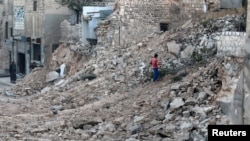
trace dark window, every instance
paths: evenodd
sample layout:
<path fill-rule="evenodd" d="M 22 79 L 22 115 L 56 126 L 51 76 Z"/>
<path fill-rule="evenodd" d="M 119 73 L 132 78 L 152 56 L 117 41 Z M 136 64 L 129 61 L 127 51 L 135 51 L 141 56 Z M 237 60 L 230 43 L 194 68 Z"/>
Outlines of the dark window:
<path fill-rule="evenodd" d="M 33 11 L 37 11 L 37 1 L 35 0 L 33 2 Z"/>
<path fill-rule="evenodd" d="M 93 39 L 87 38 L 87 40 L 91 46 L 96 45 L 97 45 L 97 39 Z"/>
<path fill-rule="evenodd" d="M 242 0 L 242 6 L 245 8 L 247 8 L 247 2 L 248 4 L 247 0 Z"/>
<path fill-rule="evenodd" d="M 40 44 L 33 44 L 33 60 L 40 61 L 41 59 L 41 48 Z"/>
<path fill-rule="evenodd" d="M 5 25 L 5 39 L 8 39 L 8 28 L 9 30 L 8 26 L 8 22 L 6 22 Z"/>
<path fill-rule="evenodd" d="M 164 32 L 167 31 L 168 31 L 168 23 L 160 23 L 160 30 Z"/>
<path fill-rule="evenodd" d="M 10 34 L 12 35 L 9 36 L 13 37 L 13 28 L 11 26 L 10 30 Z"/>

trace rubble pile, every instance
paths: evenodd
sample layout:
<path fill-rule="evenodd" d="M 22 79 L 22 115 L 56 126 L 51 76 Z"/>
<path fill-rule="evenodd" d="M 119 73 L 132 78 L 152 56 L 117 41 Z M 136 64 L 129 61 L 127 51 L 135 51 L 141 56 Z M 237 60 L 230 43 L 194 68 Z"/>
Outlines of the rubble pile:
<path fill-rule="evenodd" d="M 234 15 L 232 16 L 228 16 L 215 20 L 206 21 L 201 24 L 193 24 L 192 21 L 189 21 L 181 27 L 183 28 L 175 29 L 162 33 L 152 33 L 152 36 L 144 39 L 139 43 L 137 43 L 129 47 L 128 46 L 118 47 L 120 46 L 108 47 L 98 46 L 94 49 L 97 53 L 97 58 L 90 61 L 86 66 L 90 67 L 94 67 L 93 73 L 101 75 L 105 72 L 105 76 L 109 76 L 111 80 L 115 82 L 126 83 L 127 86 L 133 86 L 141 83 L 145 78 L 145 72 L 151 69 L 149 65 L 149 60 L 155 53 L 159 53 L 159 59 L 163 65 L 169 68 L 173 65 L 177 68 L 182 68 L 189 65 L 194 63 L 191 58 L 194 51 L 201 52 L 201 50 L 205 48 L 208 49 L 209 53 L 205 52 L 203 55 L 207 62 L 210 62 L 209 57 L 213 57 L 216 53 L 216 44 L 218 37 L 222 31 L 239 31 L 238 26 L 239 25 L 244 22 L 244 17 L 241 15 Z M 107 26 L 105 23 L 105 27 Z"/>
<path fill-rule="evenodd" d="M 10 87 L 10 91 L 20 96 L 24 96 L 31 95 L 38 93 L 45 87 L 49 84 L 45 82 L 46 73 L 49 71 L 45 68 L 39 67 L 35 67 L 28 75 L 26 75 L 22 81 L 17 83 L 16 85 L 11 88 Z"/>
<path fill-rule="evenodd" d="M 237 16 L 227 17 L 213 22 L 213 27 L 217 24 L 218 30 L 211 30 L 211 26 L 209 22 L 205 25 L 193 24 L 190 20 L 181 28 L 162 33 L 154 33 L 140 42 L 130 46 L 116 46 L 112 47 L 98 46 L 92 50 L 88 50 L 88 52 L 95 52 L 97 55 L 85 57 L 86 54 L 78 53 L 80 46 L 76 44 L 69 47 L 64 45 L 58 48 L 53 55 L 49 68 L 38 68 L 30 73 L 25 79 L 10 90 L 20 95 L 19 99 L 10 99 L 4 104 L 19 104 L 16 111 L 9 110 L 8 114 L 4 113 L 0 120 L 1 127 L 5 132 L 0 134 L 0 138 L 12 140 L 37 140 L 41 139 L 46 140 L 78 140 L 101 141 L 114 141 L 118 140 L 133 141 L 145 140 L 164 141 L 207 140 L 207 124 L 229 124 L 229 120 L 220 107 L 216 103 L 216 99 L 219 93 L 226 87 L 224 83 L 231 81 L 231 77 L 239 77 L 238 73 L 241 69 L 240 65 L 236 66 L 234 70 L 226 68 L 228 64 L 239 64 L 239 60 L 232 58 L 214 58 L 216 51 L 216 38 L 212 38 L 217 35 L 217 31 L 233 30 L 237 31 L 237 27 L 230 19 L 241 18 Z M 184 70 L 189 74 L 182 77 L 177 81 L 172 81 L 174 76 L 170 75 L 166 75 L 161 82 L 154 83 L 145 81 L 146 76 L 145 72 L 151 69 L 148 63 L 154 53 L 158 53 L 163 66 L 179 68 L 182 69 L 175 69 L 176 72 Z M 195 50 L 199 50 L 202 48 L 210 48 L 214 53 L 210 56 L 205 56 L 207 64 L 198 65 L 193 61 L 191 56 Z M 63 63 L 67 65 L 65 76 L 49 82 L 45 82 L 45 76 L 36 74 L 40 71 L 47 71 L 41 73 L 45 75 L 51 71 L 55 71 Z M 23 94 L 25 88 L 29 88 L 33 91 L 28 94 Z M 227 21 L 228 25 L 222 24 L 222 20 Z M 44 82 L 42 86 L 35 87 L 41 82 Z M 18 109 L 21 112 L 16 113 Z M 203 38 L 205 34 L 207 38 Z M 36 76 L 40 76 L 39 80 Z"/>
<path fill-rule="evenodd" d="M 196 63 L 192 59 L 192 55 L 195 50 L 201 53 L 200 49 L 208 48 L 211 53 L 202 54 L 206 61 L 206 62 L 210 62 L 209 58 L 212 58 L 216 53 L 216 44 L 217 38 L 222 31 L 238 31 L 237 24 L 235 23 L 242 23 L 245 18 L 241 15 L 231 15 L 233 16 L 228 16 L 215 20 L 206 21 L 201 24 L 195 24 L 189 21 L 180 28 L 171 30 L 163 33 L 154 33 L 151 38 L 146 38 L 141 42 L 131 46 L 131 47 L 126 46 L 122 47 L 117 46 L 109 47 L 98 46 L 94 48 L 86 47 L 79 44 L 70 45 L 70 47 L 63 45 L 58 49 L 55 52 L 52 58 L 49 68 L 50 71 L 58 69 L 63 62 L 67 65 L 66 72 L 67 73 L 66 78 L 60 81 L 61 85 L 66 88 L 71 86 L 70 83 L 81 80 L 84 75 L 95 74 L 98 78 L 107 80 L 109 84 L 113 87 L 118 87 L 116 86 L 112 86 L 117 84 L 125 90 L 129 90 L 144 82 L 149 79 L 145 72 L 151 72 L 151 68 L 149 65 L 149 60 L 155 53 L 159 53 L 159 59 L 163 67 L 173 68 L 176 73 L 186 67 Z M 19 89 L 24 89 L 28 86 L 19 87 L 18 91 L 22 93 Z M 109 94 L 113 94 L 117 91 L 110 92 Z M 43 83 L 44 81 L 36 81 L 39 83 Z M 91 56 L 91 52 L 96 55 Z M 33 78 L 32 80 L 37 80 Z"/>
<path fill-rule="evenodd" d="M 238 61 L 233 59 L 222 59 L 213 62 L 206 67 L 200 68 L 196 72 L 185 77 L 182 80 L 175 83 L 166 80 L 154 85 L 147 83 L 127 93 L 121 93 L 110 96 L 106 96 L 102 93 L 103 97 L 99 97 L 99 100 L 83 99 L 91 96 L 93 97 L 101 88 L 106 82 L 102 80 L 96 80 L 84 82 L 84 84 L 72 84 L 72 88 L 65 93 L 57 92 L 53 90 L 42 95 L 34 95 L 25 101 L 25 105 L 27 108 L 25 113 L 16 115 L 12 117 L 4 116 L 0 119 L 1 127 L 9 131 L 9 134 L 0 134 L 9 139 L 24 139 L 33 140 L 37 139 L 58 140 L 81 140 L 98 141 L 107 140 L 111 141 L 116 140 L 136 141 L 143 140 L 170 140 L 174 141 L 178 140 L 182 141 L 187 140 L 207 140 L 207 124 L 229 124 L 229 119 L 222 112 L 220 107 L 216 105 L 215 101 L 217 94 L 222 89 L 222 82 L 220 79 L 228 73 L 225 69 L 223 64 Z M 72 103 L 72 107 L 68 106 Z"/>

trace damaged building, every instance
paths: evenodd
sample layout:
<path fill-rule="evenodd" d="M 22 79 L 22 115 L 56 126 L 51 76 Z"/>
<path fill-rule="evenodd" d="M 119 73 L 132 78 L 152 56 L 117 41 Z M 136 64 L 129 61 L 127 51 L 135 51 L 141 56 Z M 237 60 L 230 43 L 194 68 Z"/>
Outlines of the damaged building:
<path fill-rule="evenodd" d="M 9 64 L 9 54 L 10 54 L 7 47 L 6 48 L 6 44 L 10 44 L 10 41 L 9 43 L 8 39 L 10 32 L 11 23 L 11 19 L 8 15 L 13 13 L 11 11 L 12 7 L 10 5 L 11 0 L 1 0 L 0 3 L 0 74 L 6 74 Z"/>
<path fill-rule="evenodd" d="M 232 1 L 231 5 L 225 5 L 222 0 L 172 0 L 146 1 L 148 0 L 129 1 L 131 0 L 117 0 L 114 6 L 115 12 L 111 15 L 110 20 L 101 23 L 97 30 L 98 39 L 98 43 L 101 45 L 113 46 L 116 45 L 122 45 L 129 46 L 151 37 L 155 33 L 161 33 L 173 29 L 180 27 L 187 21 L 201 21 L 207 17 L 209 12 L 218 10 L 222 9 L 233 8 L 237 8 L 242 7 L 242 1 L 238 1 L 236 6 Z"/>
<path fill-rule="evenodd" d="M 5 89 L 1 92 L 0 113 L 0 119 L 1 129 L 0 138 L 7 140 L 75 140 L 98 141 L 138 141 L 142 140 L 159 141 L 208 141 L 208 125 L 249 124 L 249 99 L 248 95 L 249 89 L 249 61 L 244 61 L 246 53 L 244 49 L 249 46 L 249 13 L 247 20 L 248 27 L 246 31 L 238 27 L 246 20 L 242 13 L 232 14 L 218 10 L 219 4 L 212 3 L 207 7 L 199 1 L 186 0 L 158 1 L 172 6 L 165 12 L 158 10 L 162 14 L 157 14 L 158 7 L 157 2 L 142 0 L 134 1 L 125 0 L 114 4 L 113 10 L 101 8 L 108 6 L 92 5 L 88 11 L 83 8 L 83 23 L 73 25 L 65 19 L 60 25 L 62 34 L 59 47 L 54 51 L 47 67 L 39 67 L 33 70 L 13 86 Z M 155 52 L 159 52 L 159 59 L 162 65 L 159 71 L 164 73 L 156 83 L 151 82 L 151 75 L 152 69 L 148 61 Z M 95 57 L 87 56 L 78 50 L 72 50 L 75 46 L 85 50 L 87 44 L 98 44 L 94 47 L 98 52 Z M 178 9 L 181 19 L 165 17 L 162 15 Z M 209 12 L 224 15 L 199 22 L 208 17 Z M 64 66 L 59 76 L 57 70 L 62 61 Z M 230 11 L 240 12 L 235 9 Z M 94 15 L 88 17 L 88 13 Z M 91 42 L 97 38 L 97 42 Z M 95 30 L 97 36 L 93 35 Z M 119 29 L 122 31 L 119 36 Z"/>
<path fill-rule="evenodd" d="M 48 0 L 44 0 L 40 1 L 33 0 L 27 1 L 14 1 L 14 9 L 15 13 L 14 18 L 13 43 L 14 49 L 12 58 L 17 62 L 18 66 L 18 72 L 25 74 L 29 72 L 29 66 L 31 62 L 35 62 L 39 65 L 44 65 L 44 62 L 51 56 L 51 52 L 58 46 L 60 37 L 60 30 L 59 26 L 62 21 L 70 18 L 70 12 L 68 8 L 60 6 L 59 4 L 53 1 Z"/>
<path fill-rule="evenodd" d="M 29 70 L 29 66 L 31 62 L 35 62 L 39 65 L 46 65 L 51 56 L 52 52 L 58 47 L 59 42 L 82 42 L 83 44 L 112 46 L 119 45 L 123 45 L 127 46 L 138 43 L 142 40 L 146 40 L 146 38 L 150 38 L 151 34 L 164 32 L 174 28 L 179 27 L 189 20 L 195 21 L 203 19 L 208 11 L 220 8 L 220 6 L 224 8 L 240 7 L 244 1 L 240 1 L 236 4 L 232 1 L 231 5 L 225 5 L 222 0 L 203 0 L 205 1 L 195 0 L 191 1 L 187 0 L 171 0 L 149 1 L 140 0 L 136 1 L 124 0 L 105 0 L 93 3 L 88 7 L 83 7 L 82 20 L 81 25 L 77 25 L 78 27 L 72 30 L 64 29 L 72 25 L 70 21 L 70 17 L 72 11 L 65 7 L 59 6 L 59 4 L 53 1 L 48 1 L 44 0 L 40 1 L 32 0 L 28 1 L 22 0 L 11 0 L 3 2 L 8 8 L 2 13 L 6 13 L 4 19 L 8 22 L 5 22 L 5 31 L 1 34 L 6 36 L 3 43 L 4 50 L 0 52 L 5 56 L 1 70 L 7 71 L 9 62 L 13 60 L 17 62 L 18 68 L 18 73 L 28 74 Z M 74 32 L 79 32 L 78 37 L 74 37 Z M 106 20 L 107 17 L 113 20 Z M 69 21 L 69 23 L 62 21 Z M 70 33 L 65 35 L 64 33 Z"/>

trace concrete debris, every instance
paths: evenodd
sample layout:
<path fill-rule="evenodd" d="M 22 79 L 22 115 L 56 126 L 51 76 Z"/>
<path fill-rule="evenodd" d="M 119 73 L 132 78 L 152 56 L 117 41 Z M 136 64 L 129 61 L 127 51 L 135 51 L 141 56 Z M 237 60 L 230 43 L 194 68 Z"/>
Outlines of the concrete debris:
<path fill-rule="evenodd" d="M 41 94 L 43 94 L 48 92 L 52 89 L 50 87 L 46 87 L 41 90 Z"/>
<path fill-rule="evenodd" d="M 46 82 L 50 82 L 58 79 L 59 77 L 59 73 L 55 71 L 51 71 L 53 72 L 49 72 L 46 76 Z"/>
<path fill-rule="evenodd" d="M 221 97 L 229 91 L 233 93 L 235 86 L 233 82 L 238 81 L 239 71 L 242 69 L 238 58 L 228 57 L 215 58 L 214 54 L 209 56 L 201 53 L 207 61 L 202 64 L 197 63 L 191 56 L 195 51 L 200 52 L 209 46 L 216 54 L 216 41 L 217 33 L 221 31 L 236 31 L 233 21 L 241 20 L 239 16 L 229 16 L 218 20 L 196 25 L 189 20 L 181 29 L 176 29 L 156 35 L 152 33 L 152 38 L 148 38 L 138 43 L 134 43 L 130 46 L 104 46 L 98 45 L 93 48 L 84 47 L 79 44 L 70 45 L 62 44 L 54 53 L 48 67 L 34 69 L 23 81 L 7 90 L 15 93 L 21 97 L 17 99 L 2 100 L 8 107 L 0 112 L 2 116 L 0 120 L 1 128 L 5 130 L 4 134 L 0 134 L 0 138 L 11 140 L 80 140 L 97 141 L 101 140 L 114 141 L 137 141 L 141 140 L 182 141 L 187 140 L 200 141 L 207 140 L 207 124 L 225 124 L 230 122 L 230 118 L 227 113 L 230 109 L 223 109 L 216 104 L 216 100 Z M 155 52 L 159 52 L 159 59 L 162 63 L 162 68 L 166 67 L 169 73 L 158 82 L 153 83 L 147 80 L 152 71 L 149 65 L 149 59 Z M 59 79 L 60 73 L 54 71 L 62 65 L 63 79 Z M 227 100 L 220 99 L 226 108 L 231 99 Z M 93 58 L 90 53 L 96 53 Z M 110 25 L 105 22 L 105 27 Z"/>
<path fill-rule="evenodd" d="M 6 90 L 5 89 L 4 93 L 6 96 L 11 97 L 16 97 L 17 95 L 11 92 L 9 92 Z"/>

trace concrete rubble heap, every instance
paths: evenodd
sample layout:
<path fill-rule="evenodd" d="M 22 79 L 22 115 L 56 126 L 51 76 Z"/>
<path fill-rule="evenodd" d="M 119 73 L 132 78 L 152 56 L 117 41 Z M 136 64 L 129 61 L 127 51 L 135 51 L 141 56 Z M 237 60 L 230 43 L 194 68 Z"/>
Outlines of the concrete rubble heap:
<path fill-rule="evenodd" d="M 158 33 L 152 34 L 151 38 L 145 38 L 142 42 L 129 46 L 116 46 L 112 47 L 98 46 L 92 50 L 97 55 L 85 54 L 78 50 L 88 48 L 75 44 L 70 47 L 63 44 L 56 50 L 49 66 L 44 68 L 38 68 L 34 70 L 21 82 L 14 87 L 6 90 L 18 95 L 16 99 L 10 97 L 4 102 L 10 106 L 3 107 L 1 112 L 2 116 L 0 120 L 2 130 L 6 131 L 0 133 L 0 137 L 11 140 L 25 139 L 30 140 L 42 139 L 47 140 L 78 140 L 101 141 L 132 141 L 147 140 L 162 141 L 207 140 L 207 124 L 229 124 L 229 118 L 223 113 L 221 108 L 216 103 L 217 94 L 222 91 L 225 82 L 222 80 L 231 80 L 226 78 L 238 77 L 241 67 L 239 59 L 227 57 L 223 58 L 210 58 L 206 57 L 211 63 L 204 65 L 198 66 L 190 59 L 190 55 L 195 51 L 205 47 L 216 51 L 216 38 L 218 31 L 238 31 L 237 26 L 234 21 L 238 21 L 242 16 L 228 16 L 212 22 L 206 22 L 206 26 L 199 24 L 194 24 L 189 21 L 182 28 L 176 29 L 163 33 Z M 146 81 L 145 72 L 151 69 L 148 63 L 150 58 L 157 51 L 163 66 L 168 66 L 175 65 L 178 72 L 184 70 L 189 73 L 179 81 L 175 82 L 171 81 L 172 76 L 166 76 L 162 81 L 155 84 Z M 66 64 L 65 76 L 46 83 L 46 76 L 42 75 L 59 68 L 62 63 Z M 225 66 L 229 63 L 237 65 L 234 71 L 229 73 Z M 92 52 L 89 48 L 87 52 Z"/>

